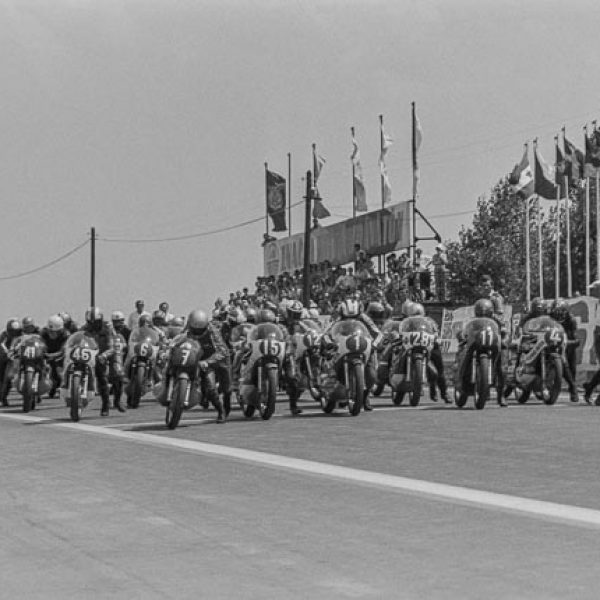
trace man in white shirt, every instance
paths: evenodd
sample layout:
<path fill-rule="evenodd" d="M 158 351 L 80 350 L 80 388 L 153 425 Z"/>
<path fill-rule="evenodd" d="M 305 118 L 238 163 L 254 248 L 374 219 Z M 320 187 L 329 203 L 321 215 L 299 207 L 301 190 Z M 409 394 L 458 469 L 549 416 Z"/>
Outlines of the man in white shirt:
<path fill-rule="evenodd" d="M 137 300 L 135 303 L 136 310 L 131 313 L 128 318 L 127 325 L 131 331 L 132 330 L 138 327 L 139 316 L 140 317 L 144 311 L 145 304 L 143 300 Z"/>

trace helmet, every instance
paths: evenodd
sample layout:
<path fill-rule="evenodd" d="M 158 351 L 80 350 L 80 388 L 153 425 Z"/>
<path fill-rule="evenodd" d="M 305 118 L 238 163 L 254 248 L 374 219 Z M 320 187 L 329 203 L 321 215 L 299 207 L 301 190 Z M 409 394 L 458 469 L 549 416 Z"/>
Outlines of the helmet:
<path fill-rule="evenodd" d="M 412 304 L 409 308 L 409 312 L 410 312 L 409 316 L 425 316 L 425 311 L 424 306 L 420 303 L 412 303 Z"/>
<path fill-rule="evenodd" d="M 64 324 L 68 324 L 72 322 L 72 319 L 68 312 L 60 312 L 59 315 L 62 319 Z"/>
<path fill-rule="evenodd" d="M 234 326 L 241 323 L 245 322 L 246 318 L 244 312 L 240 308 L 236 307 L 231 307 L 228 314 L 228 320 L 230 324 Z"/>
<path fill-rule="evenodd" d="M 123 312 L 117 310 L 113 312 L 111 316 L 111 321 L 116 322 L 123 322 L 125 321 L 125 317 L 123 313 Z"/>
<path fill-rule="evenodd" d="M 104 320 L 103 319 L 103 314 L 100 308 L 96 307 L 91 307 L 86 310 L 85 317 L 85 321 L 90 324 Z"/>
<path fill-rule="evenodd" d="M 166 325 L 166 316 L 165 312 L 159 309 L 156 310 L 152 312 L 152 324 L 158 327 L 161 327 Z"/>
<path fill-rule="evenodd" d="M 176 327 L 183 327 L 185 322 L 183 317 L 174 317 L 170 323 L 171 326 Z"/>
<path fill-rule="evenodd" d="M 320 315 L 318 308 L 310 308 L 308 312 L 309 314 L 309 318 L 316 320 L 319 319 Z"/>
<path fill-rule="evenodd" d="M 409 316 L 411 313 L 411 308 L 413 303 L 411 300 L 407 300 L 403 302 L 401 309 L 402 314 L 405 316 Z"/>
<path fill-rule="evenodd" d="M 9 333 L 13 333 L 18 334 L 22 331 L 22 327 L 20 321 L 17 319 L 9 319 L 6 325 L 6 331 Z"/>
<path fill-rule="evenodd" d="M 209 324 L 209 320 L 207 314 L 202 310 L 196 309 L 191 312 L 188 316 L 187 321 L 187 327 L 189 332 L 193 335 L 202 335 L 206 330 Z"/>
<path fill-rule="evenodd" d="M 221 311 L 220 308 L 214 308 L 212 312 L 212 319 L 215 320 L 219 320 L 221 315 Z"/>
<path fill-rule="evenodd" d="M 250 307 L 246 309 L 246 318 L 247 322 L 252 323 L 256 323 L 257 319 L 257 312 L 255 308 Z"/>
<path fill-rule="evenodd" d="M 275 314 L 277 314 L 278 308 L 276 304 L 270 301 L 266 301 L 264 304 L 264 309 L 266 309 L 270 310 Z"/>
<path fill-rule="evenodd" d="M 276 323 L 276 316 L 274 312 L 269 309 L 265 308 L 260 311 L 258 318 L 258 323 Z"/>
<path fill-rule="evenodd" d="M 304 308 L 303 303 L 297 300 L 293 300 L 287 307 L 287 316 L 292 319 L 298 320 L 302 318 L 302 312 Z"/>
<path fill-rule="evenodd" d="M 474 308 L 475 317 L 492 317 L 494 313 L 494 306 L 491 300 L 485 298 L 481 298 L 475 303 Z"/>
<path fill-rule="evenodd" d="M 340 310 L 342 318 L 356 318 L 360 313 L 360 305 L 358 301 L 352 298 L 348 298 L 343 301 L 341 305 Z"/>
<path fill-rule="evenodd" d="M 569 312 L 568 308 L 568 304 L 563 298 L 558 298 L 553 301 L 550 311 L 550 316 L 554 319 L 560 321 L 565 319 Z"/>
<path fill-rule="evenodd" d="M 537 297 L 532 300 L 530 310 L 531 314 L 535 316 L 539 316 L 543 315 L 547 313 L 547 307 L 545 301 L 539 297 Z"/>
<path fill-rule="evenodd" d="M 53 332 L 59 332 L 63 330 L 64 326 L 64 322 L 60 315 L 56 314 L 48 318 L 47 327 L 48 331 Z"/>
<path fill-rule="evenodd" d="M 370 302 L 367 308 L 367 315 L 375 320 L 380 320 L 384 318 L 385 314 L 385 310 L 383 306 L 380 302 Z"/>
<path fill-rule="evenodd" d="M 27 316 L 22 319 L 22 328 L 25 333 L 27 333 L 33 331 L 35 327 L 35 323 L 33 317 L 29 316 Z"/>

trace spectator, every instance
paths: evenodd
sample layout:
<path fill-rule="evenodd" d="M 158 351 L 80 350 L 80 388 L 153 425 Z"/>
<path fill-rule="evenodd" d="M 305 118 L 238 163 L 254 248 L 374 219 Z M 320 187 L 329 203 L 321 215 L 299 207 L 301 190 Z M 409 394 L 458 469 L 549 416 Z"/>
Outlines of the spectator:
<path fill-rule="evenodd" d="M 129 315 L 127 323 L 128 328 L 131 330 L 138 327 L 139 318 L 144 312 L 145 302 L 142 300 L 137 300 L 135 303 L 135 310 Z"/>
<path fill-rule="evenodd" d="M 427 266 L 433 265 L 433 269 L 435 288 L 435 299 L 439 302 L 446 302 L 446 270 L 447 260 L 444 254 L 445 249 L 442 244 L 438 244 L 435 249 L 435 253 Z"/>

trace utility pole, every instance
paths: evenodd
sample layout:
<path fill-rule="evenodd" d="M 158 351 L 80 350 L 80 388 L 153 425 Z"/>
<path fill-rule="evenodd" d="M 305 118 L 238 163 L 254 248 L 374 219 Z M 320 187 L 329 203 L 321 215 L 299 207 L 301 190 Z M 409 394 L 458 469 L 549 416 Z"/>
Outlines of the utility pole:
<path fill-rule="evenodd" d="M 95 227 L 91 227 L 91 267 L 90 271 L 91 277 L 90 285 L 91 283 L 91 301 L 90 306 L 95 307 L 95 239 L 96 241 Z"/>
<path fill-rule="evenodd" d="M 306 173 L 305 215 L 304 250 L 303 281 L 303 300 L 304 306 L 308 307 L 310 302 L 310 248 L 311 226 L 311 202 L 313 190 L 312 189 L 312 174 L 310 170 Z"/>

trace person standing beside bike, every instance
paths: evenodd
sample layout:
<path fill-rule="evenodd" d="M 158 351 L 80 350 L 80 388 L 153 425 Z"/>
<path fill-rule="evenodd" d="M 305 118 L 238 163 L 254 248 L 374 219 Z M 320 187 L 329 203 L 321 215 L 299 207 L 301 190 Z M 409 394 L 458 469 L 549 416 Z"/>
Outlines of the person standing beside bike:
<path fill-rule="evenodd" d="M 14 318 L 8 320 L 5 330 L 0 333 L 0 345 L 1 349 L 0 358 L 0 387 L 2 394 L 1 403 L 3 407 L 9 407 L 8 394 L 10 390 L 11 382 L 7 377 L 10 377 L 8 367 L 11 360 L 10 352 L 14 344 L 22 335 L 22 328 L 21 323 L 18 319 Z"/>
<path fill-rule="evenodd" d="M 569 311 L 568 304 L 563 298 L 558 298 L 553 301 L 549 315 L 563 327 L 567 338 L 564 365 L 564 377 L 569 387 L 570 401 L 574 403 L 580 402 L 576 385 L 576 349 L 579 344 L 575 334 L 577 329 L 577 324 Z"/>
<path fill-rule="evenodd" d="M 62 371 L 64 363 L 64 349 L 69 333 L 65 330 L 63 319 L 58 314 L 51 316 L 48 320 L 47 325 L 41 331 L 40 335 L 46 346 L 46 360 L 50 369 L 50 375 L 52 383 L 49 393 L 49 398 L 54 398 L 56 391 L 60 386 L 62 381 Z"/>

